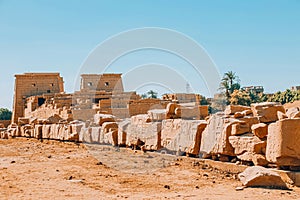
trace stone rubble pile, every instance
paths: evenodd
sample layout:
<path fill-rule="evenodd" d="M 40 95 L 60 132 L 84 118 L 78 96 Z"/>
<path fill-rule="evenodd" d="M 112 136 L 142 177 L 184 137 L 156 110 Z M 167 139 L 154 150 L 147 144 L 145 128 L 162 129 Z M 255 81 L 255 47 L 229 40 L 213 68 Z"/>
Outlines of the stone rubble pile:
<path fill-rule="evenodd" d="M 85 122 L 81 121 L 68 121 L 64 120 L 55 114 L 47 119 L 25 118 L 19 118 L 18 124 L 12 124 L 7 128 L 0 128 L 0 137 L 4 139 L 11 137 L 31 137 L 39 139 L 47 139 L 64 140 L 100 144 L 108 144 L 123 147 L 131 147 L 136 149 L 149 150 L 163 150 L 180 155 L 188 155 L 205 158 L 209 158 L 222 161 L 239 161 L 260 166 L 267 166 L 270 164 L 275 164 L 279 167 L 300 167 L 300 145 L 298 145 L 300 138 L 300 109 L 296 107 L 285 109 L 282 105 L 275 103 L 264 103 L 252 104 L 251 107 L 232 105 L 228 106 L 224 112 L 217 113 L 208 117 L 208 107 L 189 104 L 183 104 L 169 103 L 165 109 L 157 109 L 149 110 L 147 114 L 139 114 L 126 119 L 120 119 L 110 114 L 95 114 L 93 119 Z"/>

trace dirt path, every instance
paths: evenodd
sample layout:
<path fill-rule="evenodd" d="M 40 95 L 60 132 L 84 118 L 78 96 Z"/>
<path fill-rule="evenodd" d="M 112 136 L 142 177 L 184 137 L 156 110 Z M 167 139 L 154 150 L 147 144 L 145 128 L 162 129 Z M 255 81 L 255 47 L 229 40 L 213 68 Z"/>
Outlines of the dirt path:
<path fill-rule="evenodd" d="M 236 191 L 235 188 L 242 185 L 233 175 L 217 172 L 200 163 L 196 163 L 191 159 L 153 153 L 136 152 L 125 149 L 116 149 L 106 146 L 80 145 L 55 141 L 47 141 L 41 142 L 34 139 L 19 138 L 0 141 L 0 199 L 223 199 L 300 199 L 300 188 L 294 187 L 292 191 L 247 188 L 241 191 Z"/>

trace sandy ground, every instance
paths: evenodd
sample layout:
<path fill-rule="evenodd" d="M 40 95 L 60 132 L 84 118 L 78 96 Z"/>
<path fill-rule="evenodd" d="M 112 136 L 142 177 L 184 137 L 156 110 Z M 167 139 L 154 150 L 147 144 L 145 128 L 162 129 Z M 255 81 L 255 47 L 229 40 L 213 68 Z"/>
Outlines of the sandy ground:
<path fill-rule="evenodd" d="M 238 192 L 235 188 L 242 185 L 234 175 L 216 171 L 209 167 L 190 158 L 172 156 L 163 154 L 128 150 L 123 148 L 119 149 L 107 146 L 78 144 L 53 141 L 40 141 L 33 139 L 18 138 L 6 140 L 0 140 L 0 199 L 223 199 L 300 199 L 300 189 L 292 186 L 291 191 L 254 188 L 246 188 Z"/>

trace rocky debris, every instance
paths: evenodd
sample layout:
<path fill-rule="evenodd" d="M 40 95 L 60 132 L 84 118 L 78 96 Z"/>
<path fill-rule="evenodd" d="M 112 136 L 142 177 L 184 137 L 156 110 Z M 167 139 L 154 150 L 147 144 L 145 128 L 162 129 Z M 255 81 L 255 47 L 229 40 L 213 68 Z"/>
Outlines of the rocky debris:
<path fill-rule="evenodd" d="M 259 166 L 255 166 L 253 167 L 249 167 L 243 172 L 238 175 L 238 177 L 244 186 L 249 187 L 260 187 L 269 188 L 284 189 L 288 189 L 287 185 L 284 182 L 281 178 L 279 174 L 271 170 Z"/>
<path fill-rule="evenodd" d="M 252 125 L 251 130 L 252 128 L 252 133 L 256 136 L 262 139 L 267 137 L 268 133 L 268 125 L 263 123 L 258 123 L 260 124 L 256 124 Z"/>
<path fill-rule="evenodd" d="M 260 122 L 264 123 L 268 123 L 277 121 L 278 119 L 278 117 L 277 112 L 280 111 L 280 112 L 285 113 L 285 110 L 283 106 L 277 103 L 271 102 L 266 102 L 262 103 L 252 104 L 251 107 L 252 111 L 254 116 L 258 117 Z"/>
<path fill-rule="evenodd" d="M 272 163 L 276 163 L 279 166 L 300 166 L 300 147 L 299 143 L 300 139 L 300 119 L 284 119 L 279 121 L 278 121 L 269 125 L 268 130 L 267 144 L 266 155 L 267 160 Z"/>

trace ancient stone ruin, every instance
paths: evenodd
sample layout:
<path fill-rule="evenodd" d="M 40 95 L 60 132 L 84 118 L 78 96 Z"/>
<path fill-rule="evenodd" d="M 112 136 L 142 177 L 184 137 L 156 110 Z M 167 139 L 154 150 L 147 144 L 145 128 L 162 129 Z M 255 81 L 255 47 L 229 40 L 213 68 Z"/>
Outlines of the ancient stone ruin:
<path fill-rule="evenodd" d="M 16 81 L 12 124 L 7 128 L 1 127 L 1 138 L 18 137 L 31 137 L 39 139 L 52 139 L 101 144 L 109 144 L 114 146 L 129 147 L 142 150 L 161 151 L 179 155 L 186 155 L 217 160 L 225 162 L 238 162 L 258 166 L 275 167 L 293 170 L 300 168 L 300 137 L 300 108 L 291 106 L 287 107 L 273 102 L 252 104 L 251 107 L 232 105 L 227 106 L 225 111 L 210 115 L 209 114 L 207 105 L 200 105 L 199 95 L 193 94 L 170 94 L 164 95 L 163 99 L 143 99 L 135 92 L 124 92 L 121 74 L 83 74 L 80 90 L 68 95 L 64 91 L 63 80 L 58 73 L 27 73 L 20 75 L 16 75 Z"/>

